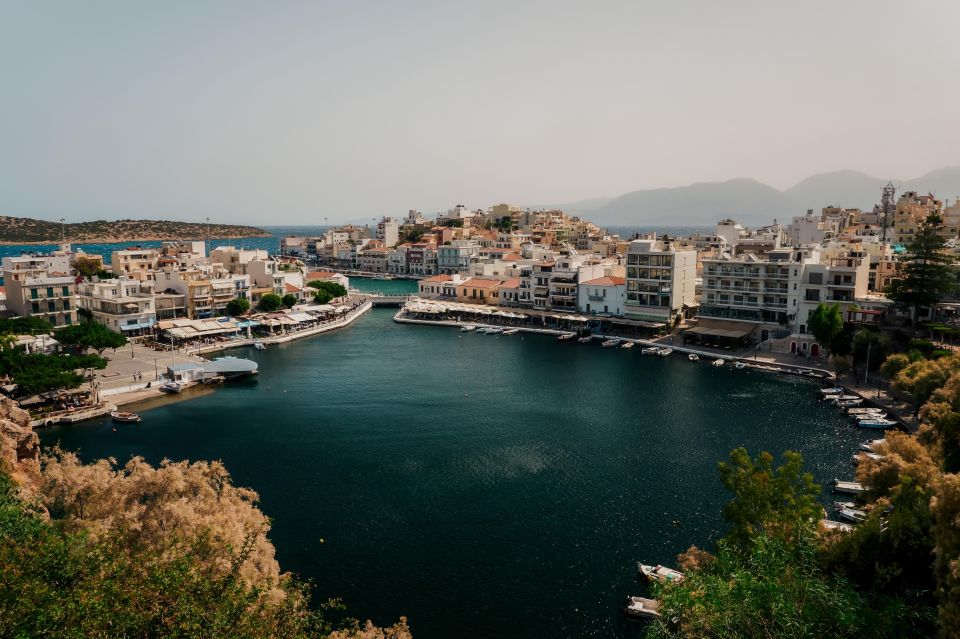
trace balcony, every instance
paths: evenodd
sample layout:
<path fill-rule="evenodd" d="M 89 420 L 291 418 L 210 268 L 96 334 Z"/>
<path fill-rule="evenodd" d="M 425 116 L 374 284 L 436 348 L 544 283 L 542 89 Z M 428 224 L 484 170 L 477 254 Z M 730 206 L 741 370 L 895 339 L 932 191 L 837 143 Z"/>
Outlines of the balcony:
<path fill-rule="evenodd" d="M 589 301 L 598 302 L 605 301 L 606 299 L 605 295 L 589 295 L 587 296 Z"/>

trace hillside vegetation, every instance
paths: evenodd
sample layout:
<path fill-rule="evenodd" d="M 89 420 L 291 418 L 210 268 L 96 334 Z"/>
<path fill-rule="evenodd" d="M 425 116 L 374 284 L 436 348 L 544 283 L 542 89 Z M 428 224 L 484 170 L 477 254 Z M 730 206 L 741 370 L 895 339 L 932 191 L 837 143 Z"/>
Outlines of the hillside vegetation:
<path fill-rule="evenodd" d="M 268 232 L 260 228 L 241 225 L 210 224 L 155 220 L 128 220 L 106 221 L 96 221 L 66 224 L 64 229 L 67 242 L 115 242 L 178 239 L 219 239 L 270 236 Z M 57 243 L 62 239 L 61 223 L 27 218 L 0 216 L 0 243 L 24 244 L 29 243 Z"/>

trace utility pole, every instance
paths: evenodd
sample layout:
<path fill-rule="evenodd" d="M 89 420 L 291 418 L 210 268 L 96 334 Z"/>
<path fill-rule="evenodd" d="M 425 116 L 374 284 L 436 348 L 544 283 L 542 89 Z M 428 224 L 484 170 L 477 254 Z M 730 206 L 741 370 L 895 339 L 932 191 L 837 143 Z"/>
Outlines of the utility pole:
<path fill-rule="evenodd" d="M 210 253 L 209 244 L 211 236 L 210 222 L 210 218 L 206 217 L 205 219 L 207 227 L 206 230 L 205 257 L 209 257 Z"/>
<path fill-rule="evenodd" d="M 870 357 L 870 353 L 872 342 L 868 342 L 868 348 L 866 362 L 864 382 L 865 387 L 868 383 L 869 367 Z"/>
<path fill-rule="evenodd" d="M 61 244 L 65 244 L 65 220 L 64 218 L 60 218 L 61 228 Z"/>

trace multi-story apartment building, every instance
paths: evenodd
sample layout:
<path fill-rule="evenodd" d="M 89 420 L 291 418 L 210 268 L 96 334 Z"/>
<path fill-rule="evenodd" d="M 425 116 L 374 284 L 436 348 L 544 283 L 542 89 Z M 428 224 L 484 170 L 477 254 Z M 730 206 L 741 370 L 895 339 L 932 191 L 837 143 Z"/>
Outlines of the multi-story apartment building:
<path fill-rule="evenodd" d="M 387 272 L 396 275 L 403 275 L 407 274 L 407 260 L 406 253 L 408 245 L 402 244 L 387 250 L 386 258 L 387 266 Z"/>
<path fill-rule="evenodd" d="M 630 241 L 626 258 L 626 285 L 625 316 L 630 319 L 669 324 L 696 304 L 696 267 L 697 253 L 693 250 L 678 250 L 672 241 L 646 239 Z"/>
<path fill-rule="evenodd" d="M 442 245 L 437 248 L 437 269 L 440 274 L 451 274 L 465 272 L 469 269 L 471 259 L 477 255 L 481 249 L 480 243 L 475 240 L 454 240 L 448 245 Z"/>
<path fill-rule="evenodd" d="M 269 255 L 267 251 L 263 249 L 239 249 L 233 246 L 221 246 L 212 250 L 210 257 L 211 262 L 221 264 L 232 274 L 244 275 L 248 273 L 248 266 L 251 262 L 259 260 L 264 261 L 269 260 Z"/>
<path fill-rule="evenodd" d="M 580 312 L 590 314 L 599 314 L 622 317 L 625 311 L 626 291 L 626 279 L 621 277 L 609 276 L 602 277 L 580 282 L 578 288 L 578 302 Z"/>
<path fill-rule="evenodd" d="M 95 282 L 85 282 L 77 285 L 77 303 L 79 307 L 89 311 L 93 319 L 114 331 L 126 334 L 138 334 L 150 329 L 157 321 L 154 295 L 139 280 L 120 278 Z"/>
<path fill-rule="evenodd" d="M 157 249 L 143 249 L 135 248 L 115 251 L 111 255 L 111 271 L 118 277 L 143 281 L 152 280 L 152 275 L 158 268 L 160 253 Z"/>
<path fill-rule="evenodd" d="M 382 242 L 385 247 L 392 247 L 396 245 L 399 239 L 399 223 L 391 218 L 387 217 L 383 217 L 381 221 L 376 225 L 375 237 Z"/>
<path fill-rule="evenodd" d="M 63 272 L 49 271 L 44 268 L 28 268 L 23 267 L 3 271 L 6 295 L 6 308 L 17 315 L 29 315 L 45 319 L 56 327 L 70 325 L 77 323 L 77 309 L 74 292 L 75 288 L 75 278 Z"/>
<path fill-rule="evenodd" d="M 797 332 L 801 334 L 808 332 L 808 317 L 820 303 L 840 304 L 842 318 L 846 318 L 851 307 L 857 307 L 857 298 L 864 298 L 868 292 L 869 268 L 869 259 L 865 254 L 852 253 L 843 257 L 833 257 L 821 262 L 819 254 L 815 252 L 803 265 L 803 275 L 800 284 L 799 308 L 794 323 Z"/>
<path fill-rule="evenodd" d="M 363 271 L 377 273 L 384 273 L 388 272 L 388 264 L 387 259 L 388 249 L 381 247 L 375 247 L 361 251 L 358 256 L 358 267 Z"/>
<path fill-rule="evenodd" d="M 943 215 L 944 210 L 943 203 L 932 195 L 920 195 L 912 190 L 903 193 L 897 201 L 892 224 L 892 233 L 890 237 L 894 243 L 907 244 L 914 238 L 929 215 Z M 957 238 L 959 218 L 951 217 L 951 225 L 944 224 L 937 233 L 946 239 Z"/>

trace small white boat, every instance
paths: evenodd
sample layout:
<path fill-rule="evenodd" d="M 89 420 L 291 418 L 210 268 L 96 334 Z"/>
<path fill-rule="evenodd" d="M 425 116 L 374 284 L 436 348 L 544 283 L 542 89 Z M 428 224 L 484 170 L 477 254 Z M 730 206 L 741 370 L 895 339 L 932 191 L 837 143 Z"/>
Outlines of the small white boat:
<path fill-rule="evenodd" d="M 853 399 L 847 400 L 837 402 L 837 405 L 842 408 L 846 408 L 855 407 L 859 406 L 864 401 L 860 398 Z"/>
<path fill-rule="evenodd" d="M 698 355 L 693 353 L 689 353 L 691 354 L 688 354 L 688 360 L 695 362 L 700 360 L 698 359 L 700 359 Z"/>
<path fill-rule="evenodd" d="M 658 355 L 661 350 L 657 347 L 646 347 L 640 350 L 643 355 Z"/>
<path fill-rule="evenodd" d="M 560 341 L 565 341 L 570 340 L 576 337 L 576 333 L 565 333 L 558 336 L 557 335 L 557 340 Z"/>
<path fill-rule="evenodd" d="M 465 325 L 460 328 L 460 332 L 471 332 L 476 330 L 476 326 L 474 325 Z"/>
<path fill-rule="evenodd" d="M 823 388 L 819 390 L 824 396 L 837 395 L 842 395 L 845 390 L 841 387 L 834 387 L 830 388 Z"/>
<path fill-rule="evenodd" d="M 183 389 L 183 385 L 178 382 L 170 380 L 165 382 L 160 385 L 159 390 L 163 392 L 170 393 L 180 393 Z"/>
<path fill-rule="evenodd" d="M 712 366 L 716 367 L 720 367 L 724 366 L 725 362 L 725 360 L 721 358 L 718 358 L 711 363 Z"/>
<path fill-rule="evenodd" d="M 822 519 L 820 523 L 824 528 L 831 531 L 848 532 L 852 532 L 854 527 L 849 524 L 826 519 Z"/>
<path fill-rule="evenodd" d="M 852 509 L 856 509 L 858 505 L 851 501 L 833 501 L 833 507 L 838 510 L 845 508 Z"/>
<path fill-rule="evenodd" d="M 860 444 L 860 448 L 865 451 L 870 452 L 874 451 L 876 447 L 880 445 L 885 443 L 885 438 L 878 439 L 873 439 L 866 442 Z"/>
<path fill-rule="evenodd" d="M 134 413 L 119 411 L 113 411 L 109 414 L 114 422 L 125 423 L 137 423 L 141 421 L 141 417 Z"/>
<path fill-rule="evenodd" d="M 503 330 L 502 334 L 505 335 L 513 335 L 518 333 L 520 329 L 513 328 L 509 328 L 511 329 L 507 329 Z"/>
<path fill-rule="evenodd" d="M 833 488 L 834 492 L 837 492 L 849 494 L 860 494 L 865 491 L 864 487 L 859 482 L 845 481 L 837 479 L 833 479 Z"/>
<path fill-rule="evenodd" d="M 684 576 L 682 573 L 674 569 L 660 565 L 646 565 L 638 562 L 638 572 L 647 579 L 652 581 L 669 582 L 679 582 L 683 580 Z"/>
<path fill-rule="evenodd" d="M 264 343 L 259 341 L 255 341 L 253 345 L 256 350 L 266 350 L 267 347 Z"/>
<path fill-rule="evenodd" d="M 846 508 L 840 508 L 837 513 L 839 518 L 855 523 L 860 523 L 866 520 L 866 513 L 861 510 Z"/>
<path fill-rule="evenodd" d="M 851 415 L 872 414 L 884 414 L 885 410 L 881 408 L 871 407 L 852 407 L 847 410 L 847 413 Z"/>
<path fill-rule="evenodd" d="M 851 459 L 854 464 L 858 464 L 866 460 L 871 460 L 878 461 L 884 459 L 884 456 L 876 453 L 864 451 L 859 451 L 853 455 Z"/>
<path fill-rule="evenodd" d="M 625 341 L 620 346 L 621 349 L 631 349 L 635 346 L 635 342 Z"/>
<path fill-rule="evenodd" d="M 652 620 L 659 618 L 659 602 L 655 600 L 636 596 L 632 596 L 627 598 L 627 604 L 623 611 L 628 615 L 639 619 Z"/>
<path fill-rule="evenodd" d="M 584 337 L 580 337 L 577 341 L 580 343 L 589 343 L 593 339 L 589 336 L 582 336 Z"/>
<path fill-rule="evenodd" d="M 860 399 L 859 396 L 850 394 L 844 394 L 840 395 L 829 395 L 824 397 L 824 401 L 835 402 L 848 401 L 858 399 Z"/>
<path fill-rule="evenodd" d="M 602 342 L 601 345 L 604 348 L 611 348 L 619 346 L 621 340 L 617 339 L 607 339 Z"/>
<path fill-rule="evenodd" d="M 658 352 L 659 357 L 660 356 L 668 356 L 672 354 L 673 353 L 673 349 L 668 347 L 665 348 L 660 348 Z"/>
<path fill-rule="evenodd" d="M 491 327 L 487 329 L 486 329 L 485 333 L 494 335 L 503 333 L 503 328 Z"/>
<path fill-rule="evenodd" d="M 868 420 L 862 420 L 858 421 L 858 426 L 863 428 L 878 429 L 882 430 L 890 428 L 897 425 L 897 421 L 885 419 L 870 419 Z"/>
<path fill-rule="evenodd" d="M 738 361 L 734 363 L 734 368 L 740 370 L 742 370 L 748 368 L 747 364 L 741 361 Z"/>

